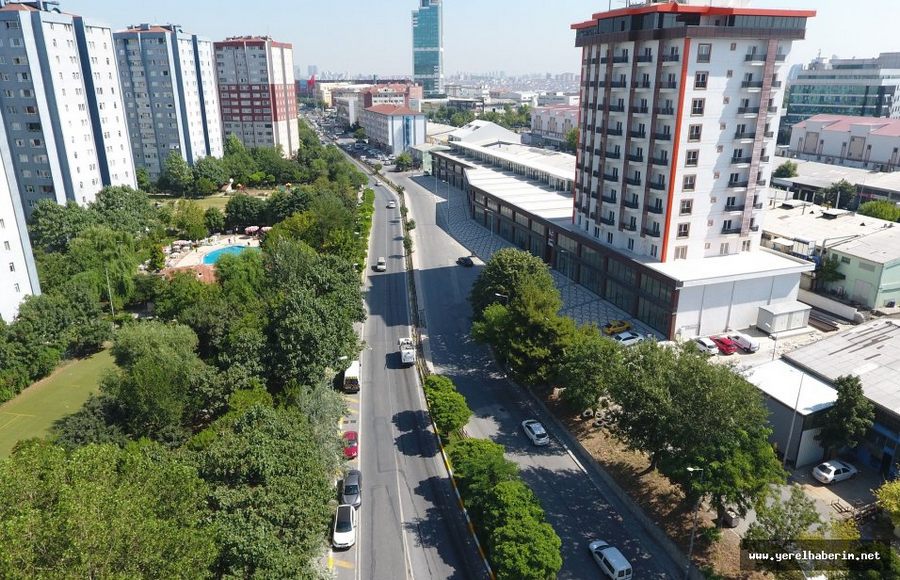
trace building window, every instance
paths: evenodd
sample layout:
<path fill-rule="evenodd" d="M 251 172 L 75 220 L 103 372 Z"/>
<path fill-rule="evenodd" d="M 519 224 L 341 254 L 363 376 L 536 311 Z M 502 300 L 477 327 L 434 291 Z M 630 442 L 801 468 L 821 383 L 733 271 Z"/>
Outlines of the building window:
<path fill-rule="evenodd" d="M 18 283 L 14 283 L 14 290 L 16 293 L 20 293 L 20 286 Z"/>
<path fill-rule="evenodd" d="M 691 111 L 691 115 L 698 116 L 702 116 L 704 112 L 705 103 L 705 99 L 702 98 L 692 99 Z"/>
<path fill-rule="evenodd" d="M 742 250 L 743 252 L 747 252 L 751 250 L 751 240 L 746 240 L 742 242 Z"/>
<path fill-rule="evenodd" d="M 694 89 L 707 89 L 708 72 L 702 71 L 695 73 Z"/>
<path fill-rule="evenodd" d="M 689 237 L 690 227 L 690 223 L 682 223 L 677 225 L 677 238 L 685 238 Z"/>
<path fill-rule="evenodd" d="M 698 63 L 709 63 L 711 59 L 711 51 L 712 45 L 708 43 L 702 43 L 698 45 L 697 60 Z"/>
<path fill-rule="evenodd" d="M 15 266 L 13 262 L 10 262 L 9 264 L 9 268 L 10 272 L 15 272 Z"/>
<path fill-rule="evenodd" d="M 688 150 L 686 153 L 686 158 L 685 165 L 689 167 L 696 167 L 698 164 L 699 150 Z"/>
<path fill-rule="evenodd" d="M 727 243 L 721 243 L 720 246 L 720 255 L 728 255 L 729 251 L 729 243 L 725 242 Z"/>
<path fill-rule="evenodd" d="M 845 264 L 849 264 L 851 263 L 851 259 L 850 258 L 846 256 L 842 256 L 841 258 L 841 262 Z"/>
<path fill-rule="evenodd" d="M 658 254 L 658 247 L 655 245 L 651 245 L 650 251 L 650 255 L 655 258 Z"/>
<path fill-rule="evenodd" d="M 687 251 L 687 246 L 676 246 L 674 254 L 674 259 L 678 260 L 679 259 L 686 259 Z"/>
<path fill-rule="evenodd" d="M 680 200 L 680 215 L 690 215 L 692 212 L 692 200 L 688 199 Z"/>
<path fill-rule="evenodd" d="M 634 240 L 633 238 L 629 238 L 627 241 L 627 247 L 629 251 L 633 251 L 634 249 Z"/>
<path fill-rule="evenodd" d="M 698 141 L 701 139 L 702 131 L 702 125 L 699 124 L 689 125 L 688 140 L 691 141 Z"/>
<path fill-rule="evenodd" d="M 693 191 L 695 188 L 696 179 L 696 175 L 685 175 L 683 179 L 683 191 Z"/>
<path fill-rule="evenodd" d="M 613 244 L 613 234 L 610 232 L 608 232 L 607 235 L 607 243 L 611 245 Z"/>

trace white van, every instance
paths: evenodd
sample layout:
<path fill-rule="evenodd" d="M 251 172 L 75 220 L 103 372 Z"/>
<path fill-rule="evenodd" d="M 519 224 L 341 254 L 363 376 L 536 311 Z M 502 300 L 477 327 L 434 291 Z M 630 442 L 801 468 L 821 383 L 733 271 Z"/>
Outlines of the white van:
<path fill-rule="evenodd" d="M 633 574 L 633 570 L 631 565 L 618 548 L 614 547 L 602 540 L 593 540 L 588 546 L 592 557 L 606 577 L 612 580 L 631 580 Z"/>
<path fill-rule="evenodd" d="M 344 372 L 343 391 L 350 393 L 357 393 L 360 389 L 360 374 L 361 368 L 359 360 L 354 360 Z"/>
<path fill-rule="evenodd" d="M 753 353 L 758 351 L 760 347 L 758 340 L 750 336 L 740 332 L 732 331 L 727 336 L 743 350 L 746 352 Z"/>

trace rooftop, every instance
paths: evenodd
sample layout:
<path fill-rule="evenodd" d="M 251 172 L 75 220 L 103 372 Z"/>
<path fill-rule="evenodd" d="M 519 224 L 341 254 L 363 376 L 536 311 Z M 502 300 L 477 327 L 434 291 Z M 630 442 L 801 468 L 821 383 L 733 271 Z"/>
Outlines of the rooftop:
<path fill-rule="evenodd" d="M 366 108 L 366 111 L 389 116 L 397 116 L 408 115 L 423 116 L 423 113 L 411 109 L 401 105 L 383 104 L 381 105 L 376 105 Z"/>
<path fill-rule="evenodd" d="M 818 123 L 824 123 L 823 129 L 828 131 L 843 132 L 849 132 L 855 127 L 869 127 L 868 134 L 890 137 L 900 137 L 900 118 L 880 118 L 856 116 L 819 114 L 811 117 L 794 125 L 795 128 L 807 128 L 809 124 Z"/>
<path fill-rule="evenodd" d="M 773 183 L 789 187 L 796 184 L 817 189 L 826 188 L 834 183 L 843 179 L 858 186 L 862 186 L 867 190 L 880 190 L 886 192 L 900 192 L 900 172 L 889 173 L 857 168 L 847 167 L 797 159 L 792 159 L 797 165 L 798 176 L 786 178 L 773 178 Z M 777 158 L 774 165 L 782 163 Z"/>
<path fill-rule="evenodd" d="M 663 262 L 647 259 L 641 259 L 644 265 L 678 282 L 678 287 L 702 286 L 708 284 L 750 279 L 757 277 L 769 277 L 782 274 L 810 271 L 815 267 L 814 263 L 761 248 L 755 251 L 745 252 L 730 255 Z"/>
<path fill-rule="evenodd" d="M 855 375 L 860 377 L 866 397 L 878 405 L 896 414 L 900 413 L 900 320 L 888 319 L 879 319 L 853 328 L 785 354 L 784 359 L 831 383 L 841 375 Z"/>
<path fill-rule="evenodd" d="M 798 413 L 804 416 L 830 408 L 837 399 L 837 391 L 827 383 L 792 366 L 781 360 L 775 360 L 751 368 L 743 373 L 745 379 L 771 398 L 792 409 L 796 407 Z"/>
<path fill-rule="evenodd" d="M 501 142 L 484 143 L 456 142 L 452 143 L 455 148 L 467 150 L 475 154 L 479 153 L 503 161 L 540 171 L 561 179 L 570 181 L 574 180 L 576 156 L 570 154 L 513 143 Z"/>
<path fill-rule="evenodd" d="M 559 191 L 540 184 L 521 175 L 491 167 L 476 167 L 465 170 L 469 184 L 524 211 L 548 221 L 567 225 L 571 224 L 573 209 L 573 199 L 570 193 Z"/>

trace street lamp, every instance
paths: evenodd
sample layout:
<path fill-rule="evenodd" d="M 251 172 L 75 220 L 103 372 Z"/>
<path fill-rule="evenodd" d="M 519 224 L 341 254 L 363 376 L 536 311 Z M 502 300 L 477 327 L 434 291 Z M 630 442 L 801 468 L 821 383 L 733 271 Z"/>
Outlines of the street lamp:
<path fill-rule="evenodd" d="M 687 561 L 684 579 L 688 580 L 690 575 L 691 561 L 697 525 L 698 515 L 702 494 L 697 497 L 694 509 L 692 528 L 689 544 L 689 548 L 687 557 Z M 692 477 L 694 473 L 700 471 L 700 485 L 702 486 L 705 471 L 701 468 L 691 467 L 687 467 L 687 470 Z"/>

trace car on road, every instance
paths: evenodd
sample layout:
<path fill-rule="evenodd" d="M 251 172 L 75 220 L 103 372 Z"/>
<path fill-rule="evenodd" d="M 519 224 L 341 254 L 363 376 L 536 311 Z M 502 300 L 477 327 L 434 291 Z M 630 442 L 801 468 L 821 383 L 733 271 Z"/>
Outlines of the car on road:
<path fill-rule="evenodd" d="M 338 506 L 335 516 L 332 539 L 332 544 L 335 549 L 346 549 L 351 547 L 356 543 L 357 514 L 356 510 L 352 505 L 346 504 L 342 504 Z"/>
<path fill-rule="evenodd" d="M 529 419 L 520 423 L 525 434 L 535 446 L 544 446 L 549 444 L 550 440 L 548 434 L 541 423 L 533 419 Z"/>
<path fill-rule="evenodd" d="M 602 540 L 593 540 L 588 546 L 592 557 L 599 567 L 605 576 L 613 580 L 630 580 L 633 574 L 633 570 L 629 562 L 619 549 Z"/>
<path fill-rule="evenodd" d="M 760 344 L 757 339 L 743 333 L 737 332 L 732 332 L 727 335 L 740 349 L 746 352 L 751 353 L 757 352 L 760 348 Z"/>
<path fill-rule="evenodd" d="M 340 502 L 357 508 L 361 505 L 361 492 L 362 480 L 361 471 L 353 469 L 347 472 L 344 477 L 341 486 Z"/>
<path fill-rule="evenodd" d="M 705 337 L 698 337 L 693 339 L 694 343 L 701 353 L 704 353 L 708 355 L 714 355 L 718 354 L 719 350 L 718 346 L 709 338 Z"/>
<path fill-rule="evenodd" d="M 393 209 L 397 207 L 396 201 L 392 200 L 388 202 L 386 207 L 389 209 Z"/>
<path fill-rule="evenodd" d="M 375 271 L 381 272 L 385 272 L 386 270 L 386 259 L 383 257 L 378 257 L 376 264 L 374 267 Z"/>
<path fill-rule="evenodd" d="M 459 257 L 456 261 L 457 264 L 464 267 L 470 267 L 474 266 L 475 262 L 474 263 L 475 256 L 470 255 L 466 256 Z"/>
<path fill-rule="evenodd" d="M 823 484 L 827 484 L 839 482 L 853 477 L 858 474 L 858 469 L 854 466 L 846 462 L 838 460 L 830 460 L 817 465 L 812 471 L 813 477 Z"/>
<path fill-rule="evenodd" d="M 709 338 L 716 346 L 721 353 L 725 355 L 731 355 L 737 352 L 738 348 L 737 344 L 725 335 L 721 336 L 713 336 Z"/>
<path fill-rule="evenodd" d="M 602 327 L 603 332 L 607 335 L 612 335 L 620 333 L 631 329 L 632 325 L 628 322 L 623 320 L 613 319 L 615 320 L 610 320 L 607 324 Z"/>
<path fill-rule="evenodd" d="M 356 431 L 348 431 L 342 434 L 343 454 L 346 459 L 352 459 L 357 457 L 358 453 L 358 435 Z"/>
<path fill-rule="evenodd" d="M 631 331 L 623 331 L 612 336 L 612 338 L 622 346 L 631 346 L 642 342 L 646 339 L 639 334 Z"/>

